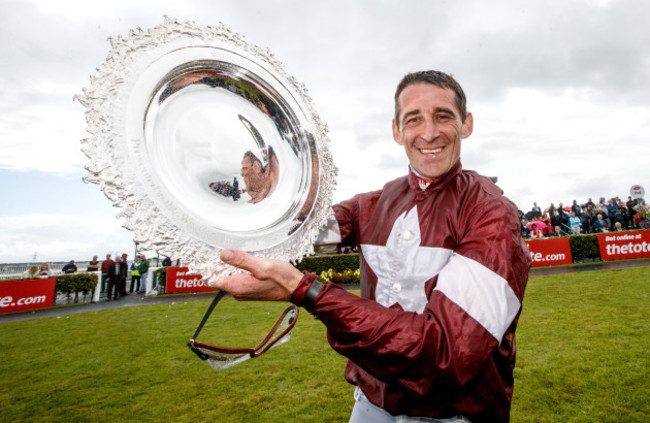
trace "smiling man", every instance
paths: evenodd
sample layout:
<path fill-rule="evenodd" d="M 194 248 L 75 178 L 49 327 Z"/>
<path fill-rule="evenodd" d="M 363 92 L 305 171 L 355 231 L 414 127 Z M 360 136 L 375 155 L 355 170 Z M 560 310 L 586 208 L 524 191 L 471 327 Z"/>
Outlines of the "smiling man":
<path fill-rule="evenodd" d="M 332 283 L 321 283 L 314 275 L 300 272 L 288 263 L 254 257 L 240 251 L 224 250 L 221 259 L 250 272 L 218 280 L 216 286 L 241 299 L 288 300 L 305 308 L 327 326 L 329 345 L 349 359 L 344 377 L 356 387 L 354 395 L 356 402 L 349 422 L 509 422 L 515 358 L 515 333 L 531 260 L 521 237 L 517 209 L 489 179 L 462 168 L 460 161 L 461 141 L 472 134 L 473 118 L 466 110 L 466 98 L 461 86 L 450 76 L 436 70 L 407 74 L 399 84 L 395 96 L 394 140 L 404 147 L 410 163 L 408 175 L 387 183 L 382 190 L 358 195 L 333 207 L 335 215 L 319 240 L 360 247 L 361 299 Z"/>

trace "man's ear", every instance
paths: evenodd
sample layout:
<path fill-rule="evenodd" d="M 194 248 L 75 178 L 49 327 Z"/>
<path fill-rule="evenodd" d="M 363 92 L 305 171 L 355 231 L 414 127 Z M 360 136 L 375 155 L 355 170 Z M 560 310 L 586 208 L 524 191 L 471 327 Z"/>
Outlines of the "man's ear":
<path fill-rule="evenodd" d="M 469 112 L 468 112 L 464 123 L 463 124 L 461 132 L 461 138 L 464 139 L 468 137 L 472 134 L 473 130 L 473 115 Z"/>
<path fill-rule="evenodd" d="M 403 146 L 405 144 L 404 143 L 401 138 L 401 133 L 398 124 L 394 118 L 392 121 L 392 130 L 394 139 L 396 143 Z"/>

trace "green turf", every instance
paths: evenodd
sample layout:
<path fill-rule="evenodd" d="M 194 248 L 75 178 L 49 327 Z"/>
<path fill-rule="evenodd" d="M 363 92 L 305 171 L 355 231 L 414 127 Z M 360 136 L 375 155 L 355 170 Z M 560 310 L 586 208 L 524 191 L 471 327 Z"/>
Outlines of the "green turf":
<path fill-rule="evenodd" d="M 352 388 L 342 377 L 345 360 L 328 347 L 323 325 L 302 311 L 291 341 L 259 357 L 223 371 L 215 371 L 192 354 L 186 346 L 210 301 L 203 300 L 141 306 L 0 324 L 0 421 L 79 422 L 147 421 L 276 422 L 346 422 L 353 403 Z M 650 268 L 591 272 L 530 278 L 518 331 L 518 354 L 512 422 L 645 422 L 650 414 L 650 383 L 648 379 Z M 241 347 L 254 346 L 286 305 L 273 303 L 240 303 L 228 298 L 221 302 L 199 340 Z"/>

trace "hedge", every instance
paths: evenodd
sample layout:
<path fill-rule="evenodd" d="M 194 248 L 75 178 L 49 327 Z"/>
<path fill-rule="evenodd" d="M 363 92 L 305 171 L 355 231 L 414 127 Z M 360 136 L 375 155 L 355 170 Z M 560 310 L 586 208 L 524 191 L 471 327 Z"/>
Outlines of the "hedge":
<path fill-rule="evenodd" d="M 302 261 L 295 266 L 300 270 L 315 273 L 319 275 L 323 272 L 331 269 L 338 272 L 342 272 L 346 270 L 354 270 L 359 269 L 359 257 L 358 253 L 351 253 L 349 254 L 326 255 L 320 256 L 312 256 L 304 257 Z"/>
<path fill-rule="evenodd" d="M 586 260 L 593 261 L 593 259 L 601 260 L 600 254 L 600 250 L 598 242 L 598 235 L 575 235 L 573 236 L 568 236 L 569 240 L 573 263 L 582 262 Z"/>
<path fill-rule="evenodd" d="M 81 273 L 77 274 L 56 275 L 55 294 L 65 294 L 69 301 L 72 294 L 75 294 L 75 302 L 77 302 L 78 294 L 88 295 L 96 286 L 98 281 L 97 273 Z"/>

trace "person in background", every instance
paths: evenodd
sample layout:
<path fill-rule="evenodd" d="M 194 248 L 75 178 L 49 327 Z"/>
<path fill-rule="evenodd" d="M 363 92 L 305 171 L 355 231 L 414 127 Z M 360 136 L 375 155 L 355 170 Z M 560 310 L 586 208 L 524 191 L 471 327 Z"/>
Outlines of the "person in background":
<path fill-rule="evenodd" d="M 145 255 L 146 254 L 141 254 L 141 261 L 139 266 L 139 270 L 141 279 L 141 283 L 140 287 L 138 291 L 140 293 L 145 293 L 146 289 L 146 283 L 148 275 L 150 264 Z"/>
<path fill-rule="evenodd" d="M 572 210 L 571 212 L 571 216 L 569 219 L 569 224 L 572 234 L 576 235 L 580 233 L 581 227 L 581 218 L 577 216 L 576 212 Z"/>
<path fill-rule="evenodd" d="M 74 261 L 75 260 L 71 260 L 60 270 L 65 274 L 69 274 L 76 273 L 78 269 Z"/>
<path fill-rule="evenodd" d="M 95 272 L 99 271 L 100 267 L 98 259 L 98 256 L 93 256 L 92 260 L 88 263 L 86 272 Z"/>
<path fill-rule="evenodd" d="M 136 255 L 134 260 L 131 265 L 131 280 L 129 292 L 132 293 L 134 292 L 134 285 L 136 285 L 136 292 L 138 292 L 140 288 L 141 277 L 139 271 L 139 266 L 141 262 L 140 255 Z M 137 281 L 137 286 L 136 284 Z"/>
<path fill-rule="evenodd" d="M 594 232 L 599 233 L 605 232 L 609 232 L 609 223 L 605 220 L 603 219 L 603 215 L 598 213 L 597 218 L 598 219 L 594 222 L 593 229 L 594 227 Z"/>
<path fill-rule="evenodd" d="M 172 261 L 170 257 L 166 256 L 165 257 L 162 261 L 162 266 L 167 267 L 171 266 L 172 265 Z"/>
<path fill-rule="evenodd" d="M 29 269 L 25 271 L 22 275 L 23 278 L 32 278 L 30 279 L 37 278 L 39 275 L 39 266 L 37 265 L 31 265 Z"/>
<path fill-rule="evenodd" d="M 543 234 L 536 225 L 531 226 L 531 230 L 529 236 L 532 239 L 540 239 L 544 238 L 544 235 Z"/>
<path fill-rule="evenodd" d="M 636 208 L 638 203 L 637 199 L 634 199 L 630 196 L 628 196 L 628 200 L 626 203 L 626 207 L 630 223 L 631 228 L 636 226 L 635 220 L 634 217 L 637 213 L 638 211 Z"/>
<path fill-rule="evenodd" d="M 119 290 L 120 296 L 125 296 L 130 295 L 126 291 L 126 280 L 128 276 L 129 272 L 128 261 L 127 259 L 129 254 L 123 253 L 121 257 L 120 274 L 120 278 Z"/>
<path fill-rule="evenodd" d="M 609 220 L 609 227 L 610 231 L 613 231 L 615 226 L 616 221 L 616 217 L 618 213 L 618 206 L 613 198 L 608 200 L 608 203 L 606 207 L 608 222 Z"/>
<path fill-rule="evenodd" d="M 50 276 L 52 272 L 48 263 L 42 263 L 41 268 L 40 266 L 39 276 L 41 276 L 41 278 L 45 278 Z"/>
<path fill-rule="evenodd" d="M 119 289 L 122 279 L 121 275 L 122 261 L 121 257 L 117 256 L 115 260 L 111 262 L 108 268 L 107 273 L 108 284 L 107 291 L 107 301 L 116 300 L 120 299 L 119 293 Z"/>
<path fill-rule="evenodd" d="M 106 254 L 106 259 L 102 262 L 101 269 L 101 291 L 102 293 L 106 291 L 106 282 L 108 278 L 108 274 L 110 265 L 114 262 L 112 259 L 110 254 Z"/>

